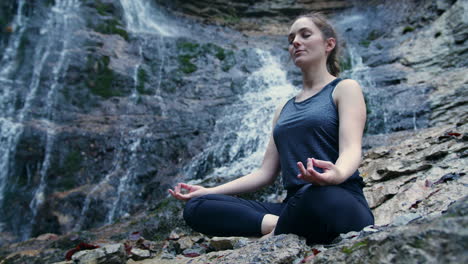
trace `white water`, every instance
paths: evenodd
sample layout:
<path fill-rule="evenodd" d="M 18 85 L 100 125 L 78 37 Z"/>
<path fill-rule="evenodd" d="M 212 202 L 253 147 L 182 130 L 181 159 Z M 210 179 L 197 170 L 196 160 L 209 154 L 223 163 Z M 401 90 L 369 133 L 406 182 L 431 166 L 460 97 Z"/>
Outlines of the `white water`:
<path fill-rule="evenodd" d="M 51 8 L 46 21 L 40 29 L 40 36 L 34 49 L 32 77 L 28 86 L 9 78 L 17 67 L 17 60 L 19 44 L 25 28 L 25 24 L 22 12 L 24 1 L 19 1 L 17 14 L 14 20 L 13 26 L 16 30 L 12 36 L 2 59 L 2 69 L 0 73 L 0 81 L 3 93 L 0 97 L 0 109 L 5 109 L 0 117 L 1 138 L 0 143 L 0 206 L 2 206 L 6 187 L 11 170 L 12 159 L 16 151 L 16 147 L 23 130 L 23 123 L 28 121 L 33 110 L 35 102 L 39 100 L 45 102 L 45 114 L 41 123 L 45 124 L 46 139 L 45 146 L 45 155 L 39 170 L 40 181 L 32 196 L 29 206 L 32 218 L 30 225 L 24 227 L 23 239 L 29 237 L 38 209 L 44 201 L 48 170 L 50 166 L 51 151 L 54 145 L 55 131 L 54 124 L 50 122 L 55 104 L 57 90 L 60 85 L 59 80 L 63 75 L 68 64 L 67 57 L 69 43 L 71 39 L 73 19 L 80 19 L 76 13 L 80 4 L 80 0 L 55 1 L 55 5 Z M 24 104 L 16 115 L 14 102 L 18 92 L 17 85 L 28 87 Z M 59 54 L 49 74 L 51 81 L 48 85 L 44 85 L 41 78 L 44 74 L 45 65 L 51 56 Z M 47 95 L 45 99 L 40 98 L 39 89 L 47 88 Z"/>
<path fill-rule="evenodd" d="M 268 51 L 260 50 L 256 50 L 263 66 L 253 73 L 248 78 L 246 85 L 247 90 L 251 91 L 243 95 L 236 104 L 227 107 L 221 117 L 217 122 L 214 132 L 206 150 L 200 154 L 196 156 L 185 170 L 185 174 L 189 177 L 193 177 L 197 168 L 207 161 L 211 155 L 220 156 L 225 155 L 226 142 L 234 135 L 235 139 L 228 150 L 228 160 L 222 163 L 225 165 L 217 168 L 213 172 L 202 179 L 190 181 L 195 185 L 206 179 L 215 178 L 230 178 L 247 174 L 260 166 L 268 142 L 272 133 L 272 121 L 275 110 L 293 96 L 297 92 L 291 83 L 289 83 L 286 77 L 286 71 L 283 70 L 277 58 Z"/>
<path fill-rule="evenodd" d="M 11 26 L 15 34 L 12 34 L 7 47 L 4 52 L 0 65 L 2 65 L 0 72 L 0 81 L 9 81 L 9 76 L 8 76 L 16 65 L 15 59 L 17 55 L 19 45 L 25 29 L 26 19 L 22 14 L 24 5 L 26 0 L 18 0 L 18 7 L 15 18 L 14 18 Z"/>
<path fill-rule="evenodd" d="M 155 34 L 163 36 L 174 36 L 181 30 L 175 26 L 171 26 L 172 22 L 165 16 L 161 10 L 155 7 L 150 1 L 134 0 L 120 0 L 120 2 L 123 7 L 125 14 L 125 18 L 127 25 L 127 29 L 132 32 L 136 33 Z"/>

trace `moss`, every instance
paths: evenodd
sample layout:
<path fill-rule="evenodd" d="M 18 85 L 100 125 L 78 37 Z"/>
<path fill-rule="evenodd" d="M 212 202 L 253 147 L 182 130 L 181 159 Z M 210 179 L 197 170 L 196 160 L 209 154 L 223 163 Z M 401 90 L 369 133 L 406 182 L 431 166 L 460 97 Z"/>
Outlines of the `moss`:
<path fill-rule="evenodd" d="M 148 80 L 148 76 L 146 72 L 143 68 L 139 68 L 138 70 L 137 77 L 137 88 L 136 86 L 137 91 L 141 94 L 147 94 L 145 95 L 151 94 L 151 91 L 145 89 L 145 84 Z"/>
<path fill-rule="evenodd" d="M 177 48 L 181 51 L 187 53 L 194 53 L 198 52 L 198 48 L 201 46 L 199 44 L 190 42 L 187 42 L 183 41 L 185 42 L 180 42 L 177 44 Z"/>
<path fill-rule="evenodd" d="M 341 71 L 351 70 L 352 66 L 351 58 L 348 56 L 344 57 L 340 57 L 339 62 L 340 67 Z"/>
<path fill-rule="evenodd" d="M 103 1 L 97 0 L 95 3 L 95 7 L 99 14 L 101 15 L 105 15 L 112 14 L 114 11 L 114 7 L 112 4 L 108 3 L 109 4 L 103 3 L 101 2 Z"/>
<path fill-rule="evenodd" d="M 57 185 L 58 189 L 62 191 L 71 189 L 75 187 L 77 183 L 75 174 L 82 168 L 83 157 L 78 150 L 73 150 L 68 153 L 65 158 L 62 165 L 57 171 L 58 175 L 58 180 Z"/>
<path fill-rule="evenodd" d="M 366 40 L 362 40 L 358 43 L 362 46 L 368 48 L 371 42 L 372 41 Z"/>
<path fill-rule="evenodd" d="M 223 48 L 219 47 L 217 47 L 217 50 L 215 55 L 218 59 L 222 61 L 223 60 L 226 58 L 226 55 Z"/>
<path fill-rule="evenodd" d="M 188 55 L 179 55 L 178 60 L 180 64 L 181 65 L 180 70 L 185 73 L 188 74 L 195 72 L 197 70 L 197 66 L 191 62 L 191 59 L 195 57 L 194 56 Z"/>
<path fill-rule="evenodd" d="M 232 51 L 227 51 L 229 52 L 225 52 L 225 59 L 223 60 L 222 69 L 225 72 L 229 71 L 236 63 L 236 58 L 235 60 L 234 52 Z"/>
<path fill-rule="evenodd" d="M 404 27 L 404 28 L 402 32 L 402 34 L 406 34 L 407 33 L 412 32 L 416 29 L 413 28 L 415 27 L 408 26 Z"/>
<path fill-rule="evenodd" d="M 354 244 L 350 247 L 344 247 L 342 248 L 342 252 L 346 254 L 350 254 L 355 251 L 367 246 L 368 245 L 368 241 L 366 238 L 366 240 L 359 242 L 358 242 Z"/>
<path fill-rule="evenodd" d="M 107 56 L 103 56 L 101 60 L 97 60 L 90 57 L 88 57 L 87 68 L 90 73 L 90 77 L 87 82 L 87 86 L 93 94 L 98 95 L 105 98 L 109 98 L 113 96 L 122 96 L 119 92 L 112 90 L 112 83 L 114 79 L 114 74 L 112 70 L 108 66 L 111 59 Z"/>
<path fill-rule="evenodd" d="M 122 36 L 124 39 L 128 41 L 129 39 L 128 33 L 123 29 L 123 27 L 119 21 L 115 19 L 110 19 L 96 26 L 95 30 L 98 32 L 105 34 L 114 34 Z"/>

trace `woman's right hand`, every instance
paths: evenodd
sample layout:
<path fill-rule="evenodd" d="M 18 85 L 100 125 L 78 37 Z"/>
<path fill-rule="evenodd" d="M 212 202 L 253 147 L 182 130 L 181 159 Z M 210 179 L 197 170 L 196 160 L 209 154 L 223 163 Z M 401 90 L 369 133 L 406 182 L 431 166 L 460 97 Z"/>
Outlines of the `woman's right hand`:
<path fill-rule="evenodd" d="M 183 183 L 178 183 L 174 188 L 174 190 L 168 188 L 168 192 L 174 197 L 179 200 L 188 200 L 192 198 L 197 197 L 204 195 L 209 194 L 209 189 L 202 186 L 196 185 L 191 185 Z M 184 189 L 188 191 L 188 193 L 183 193 L 182 190 Z"/>

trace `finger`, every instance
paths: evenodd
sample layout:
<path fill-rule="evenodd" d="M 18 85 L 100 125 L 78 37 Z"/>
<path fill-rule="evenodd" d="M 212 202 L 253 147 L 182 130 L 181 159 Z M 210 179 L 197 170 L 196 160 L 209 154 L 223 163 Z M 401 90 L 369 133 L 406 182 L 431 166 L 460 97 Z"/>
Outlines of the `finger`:
<path fill-rule="evenodd" d="M 179 200 L 182 200 L 182 197 L 181 199 L 180 194 L 176 193 L 172 190 L 168 189 L 170 190 L 168 190 L 171 195 L 175 198 Z"/>
<path fill-rule="evenodd" d="M 313 163 L 311 158 L 308 158 L 307 161 L 307 169 L 312 168 L 313 168 Z"/>
<path fill-rule="evenodd" d="M 325 181 L 325 173 L 321 173 L 317 171 L 314 169 L 310 170 L 308 170 L 309 174 L 309 177 L 310 181 L 316 184 L 320 185 L 324 185 Z"/>
<path fill-rule="evenodd" d="M 333 166 L 335 165 L 332 162 L 320 160 L 314 159 L 312 159 L 313 164 L 317 167 L 323 168 L 327 168 L 327 169 L 332 167 Z"/>
<path fill-rule="evenodd" d="M 307 173 L 305 168 L 304 167 L 303 163 L 301 162 L 297 162 L 297 165 L 301 174 L 304 175 L 308 174 Z"/>
<path fill-rule="evenodd" d="M 174 188 L 174 192 L 176 193 L 180 193 L 180 183 L 178 183 Z"/>
<path fill-rule="evenodd" d="M 190 191 L 192 188 L 192 186 L 184 183 L 181 183 L 180 186 L 182 188 Z"/>

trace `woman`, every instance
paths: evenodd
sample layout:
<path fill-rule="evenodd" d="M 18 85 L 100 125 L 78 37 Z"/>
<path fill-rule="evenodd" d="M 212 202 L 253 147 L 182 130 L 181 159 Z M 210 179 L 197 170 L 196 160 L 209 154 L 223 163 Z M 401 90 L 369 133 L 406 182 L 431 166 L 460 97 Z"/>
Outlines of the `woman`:
<path fill-rule="evenodd" d="M 366 119 L 366 108 L 361 88 L 356 81 L 337 78 L 339 71 L 337 60 L 337 38 L 334 29 L 322 15 L 315 13 L 298 17 L 291 26 L 288 37 L 290 55 L 296 66 L 302 70 L 303 86 L 301 92 L 277 109 L 273 122 L 273 131 L 261 167 L 252 173 L 222 185 L 211 188 L 180 183 L 174 189 L 169 191 L 176 199 L 188 200 L 184 212 L 184 220 L 195 230 L 208 235 L 225 236 L 267 236 L 275 234 L 292 233 L 305 237 L 308 243 L 330 243 L 338 234 L 359 230 L 375 222 L 362 191 L 363 182 L 357 170 L 361 159 L 361 142 Z M 273 183 L 281 170 L 287 196 L 283 203 L 266 203 L 237 198 L 230 195 L 254 191 Z"/>

